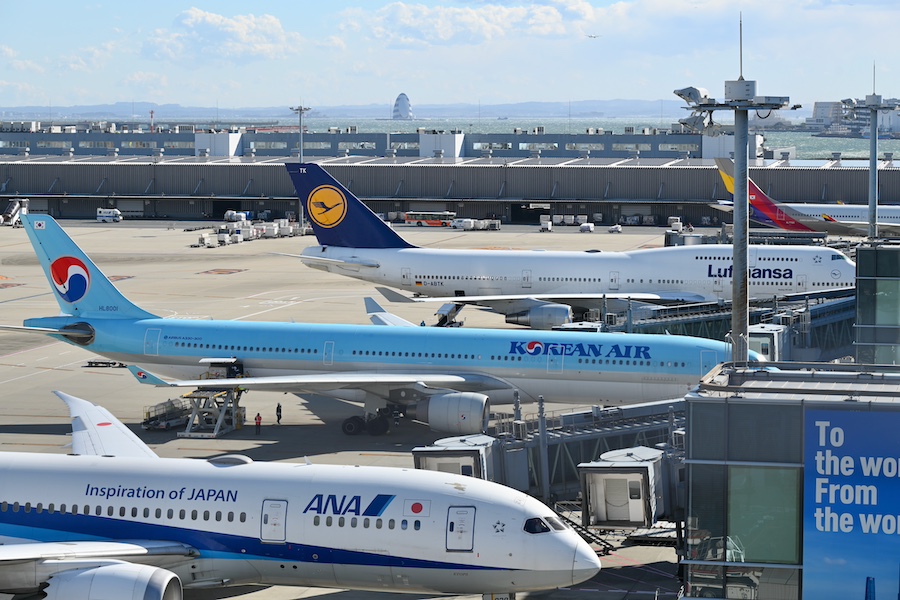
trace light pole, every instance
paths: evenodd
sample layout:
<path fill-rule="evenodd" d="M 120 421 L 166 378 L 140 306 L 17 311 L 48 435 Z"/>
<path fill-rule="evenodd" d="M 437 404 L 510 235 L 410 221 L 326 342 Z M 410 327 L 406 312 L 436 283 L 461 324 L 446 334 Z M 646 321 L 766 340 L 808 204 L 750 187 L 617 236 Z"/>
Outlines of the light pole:
<path fill-rule="evenodd" d="M 675 94 L 685 100 L 694 113 L 694 124 L 705 121 L 704 115 L 710 117 L 715 110 L 734 111 L 735 121 L 734 180 L 734 225 L 731 335 L 733 344 L 732 359 L 735 364 L 748 361 L 749 298 L 748 293 L 749 275 L 748 271 L 749 219 L 748 196 L 749 111 L 770 111 L 789 107 L 789 98 L 780 96 L 756 96 L 756 81 L 745 80 L 742 75 L 739 79 L 725 82 L 725 100 L 721 103 L 709 97 L 707 90 L 700 88 L 687 88 L 675 90 Z M 796 104 L 793 109 L 800 107 Z"/>
<path fill-rule="evenodd" d="M 302 116 L 304 112 L 308 112 L 312 108 L 303 106 L 301 102 L 297 107 L 288 107 L 294 112 L 298 114 L 299 134 L 299 143 L 298 150 L 299 162 L 303 163 L 304 159 L 303 150 L 303 133 Z"/>

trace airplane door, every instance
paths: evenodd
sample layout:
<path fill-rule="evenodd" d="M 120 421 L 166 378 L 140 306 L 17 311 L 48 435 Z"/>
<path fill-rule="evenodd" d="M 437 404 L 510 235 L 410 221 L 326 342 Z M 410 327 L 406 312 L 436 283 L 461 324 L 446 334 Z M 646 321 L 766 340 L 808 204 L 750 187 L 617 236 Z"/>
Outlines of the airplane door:
<path fill-rule="evenodd" d="M 334 341 L 328 341 L 324 343 L 323 356 L 323 365 L 333 365 L 334 347 Z"/>
<path fill-rule="evenodd" d="M 472 552 L 474 544 L 474 522 L 476 510 L 474 506 L 449 506 L 448 513 L 446 535 L 446 550 L 457 552 Z"/>
<path fill-rule="evenodd" d="M 807 291 L 807 275 L 798 275 L 797 280 L 797 287 L 796 291 L 800 292 Z"/>
<path fill-rule="evenodd" d="M 532 272 L 530 269 L 522 270 L 522 288 L 532 288 Z"/>
<path fill-rule="evenodd" d="M 412 286 L 411 279 L 411 272 L 410 268 L 401 268 L 401 286 Z"/>
<path fill-rule="evenodd" d="M 161 330 L 157 328 L 149 329 L 145 332 L 144 347 L 144 354 L 150 356 L 157 356 L 159 352 L 158 351 L 159 341 L 161 333 Z"/>
<path fill-rule="evenodd" d="M 700 366 L 700 377 L 704 376 L 720 362 L 717 351 L 701 351 Z M 722 361 L 729 360 L 726 356 Z"/>
<path fill-rule="evenodd" d="M 610 291 L 619 290 L 619 271 L 610 271 L 609 288 Z"/>
<path fill-rule="evenodd" d="M 560 372 L 563 370 L 564 356 L 562 353 L 558 354 L 554 354 L 551 350 L 547 355 L 548 360 L 547 364 L 547 368 L 548 372 Z"/>
<path fill-rule="evenodd" d="M 286 539 L 286 517 L 287 501 L 283 500 L 264 500 L 262 507 L 260 539 L 263 543 L 284 543 Z"/>

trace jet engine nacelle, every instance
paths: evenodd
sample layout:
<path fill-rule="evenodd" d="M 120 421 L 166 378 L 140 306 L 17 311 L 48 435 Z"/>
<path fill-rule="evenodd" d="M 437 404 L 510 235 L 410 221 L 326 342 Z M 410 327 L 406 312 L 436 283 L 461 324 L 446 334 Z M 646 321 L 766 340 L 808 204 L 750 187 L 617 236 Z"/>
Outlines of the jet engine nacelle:
<path fill-rule="evenodd" d="M 167 570 L 150 566 L 123 562 L 88 568 L 75 568 L 55 574 L 50 579 L 47 587 L 43 591 L 47 600 L 103 600 L 111 598 L 122 600 L 182 600 L 183 596 L 181 581 L 175 574 Z M 65 568 L 64 562 L 58 566 Z"/>
<path fill-rule="evenodd" d="M 436 394 L 406 407 L 407 416 L 428 425 L 432 430 L 460 435 L 475 434 L 482 433 L 487 429 L 489 417 L 489 397 L 483 394 L 471 392 L 454 392 L 442 394 Z"/>
<path fill-rule="evenodd" d="M 547 330 L 557 326 L 573 322 L 573 316 L 571 307 L 567 305 L 549 303 L 536 306 L 526 311 L 506 315 L 506 322 L 510 324 L 516 324 L 530 327 L 534 329 Z"/>

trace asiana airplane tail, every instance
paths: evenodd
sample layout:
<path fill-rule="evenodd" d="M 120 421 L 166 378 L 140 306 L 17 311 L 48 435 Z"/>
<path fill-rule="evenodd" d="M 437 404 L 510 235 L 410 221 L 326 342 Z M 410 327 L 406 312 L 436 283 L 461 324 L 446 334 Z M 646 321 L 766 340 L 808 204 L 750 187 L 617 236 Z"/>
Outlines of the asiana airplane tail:
<path fill-rule="evenodd" d="M 320 245 L 325 246 L 368 248 L 409 248 L 414 247 L 404 240 L 351 192 L 323 169 L 320 165 L 313 163 L 286 163 L 286 167 L 295 187 L 299 199 L 304 202 L 306 212 Z"/>

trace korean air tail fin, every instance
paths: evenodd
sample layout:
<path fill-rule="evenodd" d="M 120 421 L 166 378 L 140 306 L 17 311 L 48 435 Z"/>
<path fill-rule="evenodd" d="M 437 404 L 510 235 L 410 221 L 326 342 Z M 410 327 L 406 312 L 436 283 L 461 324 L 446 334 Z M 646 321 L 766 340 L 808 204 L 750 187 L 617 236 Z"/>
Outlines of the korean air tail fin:
<path fill-rule="evenodd" d="M 143 310 L 124 297 L 100 270 L 65 232 L 55 220 L 48 215 L 31 213 L 21 217 L 25 229 L 61 310 L 64 315 L 88 318 L 137 319 L 158 318 L 152 314 Z"/>
<path fill-rule="evenodd" d="M 295 187 L 298 197 L 304 204 L 306 212 L 320 245 L 356 248 L 410 248 L 414 247 L 402 238 L 346 188 L 323 169 L 320 165 L 313 163 L 285 163 L 286 167 Z"/>

